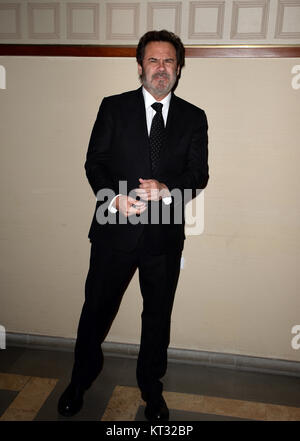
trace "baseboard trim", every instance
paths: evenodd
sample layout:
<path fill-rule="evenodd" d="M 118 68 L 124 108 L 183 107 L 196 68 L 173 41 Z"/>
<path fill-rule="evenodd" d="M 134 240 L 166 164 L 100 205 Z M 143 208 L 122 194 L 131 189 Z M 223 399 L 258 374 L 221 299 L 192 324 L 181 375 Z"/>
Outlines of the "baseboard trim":
<path fill-rule="evenodd" d="M 300 377 L 300 362 L 285 360 L 250 356 L 244 355 L 226 353 L 169 348 L 168 353 L 168 358 L 170 362 L 196 364 L 209 367 L 215 367 L 247 371 Z M 6 333 L 6 347 L 24 347 L 34 349 L 51 350 L 74 351 L 75 339 L 40 335 L 17 333 Z M 139 345 L 122 343 L 108 342 L 104 342 L 103 347 L 104 353 L 111 356 L 137 358 L 139 349 Z"/>

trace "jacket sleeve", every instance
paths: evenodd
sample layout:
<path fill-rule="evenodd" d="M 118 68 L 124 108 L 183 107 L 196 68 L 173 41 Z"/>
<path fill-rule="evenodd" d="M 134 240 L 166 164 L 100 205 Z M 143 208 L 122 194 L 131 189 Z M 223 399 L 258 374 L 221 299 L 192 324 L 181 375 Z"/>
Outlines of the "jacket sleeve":
<path fill-rule="evenodd" d="M 200 111 L 199 115 L 195 121 L 186 163 L 185 168 L 182 174 L 177 176 L 166 177 L 164 182 L 171 191 L 176 188 L 182 191 L 185 189 L 190 189 L 194 192 L 199 189 L 204 189 L 208 182 L 209 177 L 208 158 L 208 125 L 205 112 L 201 109 L 199 109 Z"/>
<path fill-rule="evenodd" d="M 92 131 L 88 147 L 85 165 L 86 174 L 89 182 L 95 195 L 102 189 L 113 189 L 113 185 L 112 178 L 109 171 L 110 169 L 109 165 L 111 161 L 111 150 L 113 131 L 113 116 L 110 108 L 108 99 L 104 98 L 100 106 Z"/>

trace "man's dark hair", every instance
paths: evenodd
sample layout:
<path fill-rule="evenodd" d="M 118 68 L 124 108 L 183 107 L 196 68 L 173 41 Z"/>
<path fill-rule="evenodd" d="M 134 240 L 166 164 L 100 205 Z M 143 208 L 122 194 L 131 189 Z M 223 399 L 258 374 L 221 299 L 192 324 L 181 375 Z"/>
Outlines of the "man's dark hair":
<path fill-rule="evenodd" d="M 185 49 L 182 42 L 181 42 L 180 38 L 173 33 L 166 30 L 157 31 L 153 30 L 155 31 L 150 31 L 144 34 L 140 39 L 137 48 L 136 53 L 136 57 L 138 64 L 142 66 L 145 50 L 147 44 L 153 41 L 160 42 L 167 42 L 171 43 L 174 47 L 176 51 L 177 66 L 180 66 L 180 72 L 185 63 Z"/>

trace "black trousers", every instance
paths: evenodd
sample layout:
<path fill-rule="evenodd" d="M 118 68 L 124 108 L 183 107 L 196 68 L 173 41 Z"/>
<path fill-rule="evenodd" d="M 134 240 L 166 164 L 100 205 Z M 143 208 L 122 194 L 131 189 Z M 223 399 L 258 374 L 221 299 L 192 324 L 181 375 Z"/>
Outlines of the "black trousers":
<path fill-rule="evenodd" d="M 137 380 L 142 396 L 145 401 L 153 399 L 162 392 L 162 384 L 160 380 L 166 373 L 167 365 L 167 350 L 170 339 L 170 329 L 172 308 L 180 270 L 181 250 L 176 249 L 166 254 L 152 255 L 147 251 L 148 247 L 144 247 L 144 237 L 143 234 L 137 248 L 130 253 L 114 250 L 108 245 L 96 242 L 92 243 L 91 250 L 90 265 L 85 288 L 85 299 L 80 318 L 75 349 L 75 358 L 71 380 L 87 389 L 101 372 L 104 360 L 101 346 L 107 335 L 117 313 L 124 293 L 137 268 L 138 269 L 141 293 L 143 298 L 142 325 L 140 347 L 136 370 Z"/>

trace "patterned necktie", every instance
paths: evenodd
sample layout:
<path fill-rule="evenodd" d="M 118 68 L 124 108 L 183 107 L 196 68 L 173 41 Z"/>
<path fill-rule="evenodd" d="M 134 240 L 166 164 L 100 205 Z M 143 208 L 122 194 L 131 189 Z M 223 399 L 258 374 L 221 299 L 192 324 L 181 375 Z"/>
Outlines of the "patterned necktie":
<path fill-rule="evenodd" d="M 162 114 L 162 110 L 163 104 L 158 102 L 154 102 L 151 107 L 156 111 L 156 113 L 153 118 L 150 133 L 150 153 L 152 169 L 152 172 L 154 172 L 158 164 L 160 152 L 163 143 L 164 137 L 164 122 Z"/>

